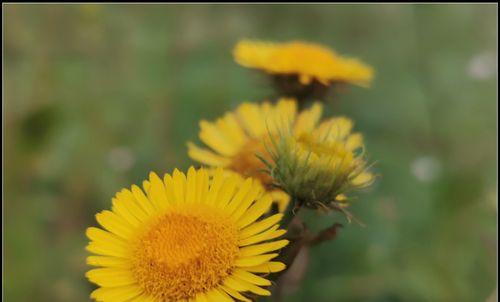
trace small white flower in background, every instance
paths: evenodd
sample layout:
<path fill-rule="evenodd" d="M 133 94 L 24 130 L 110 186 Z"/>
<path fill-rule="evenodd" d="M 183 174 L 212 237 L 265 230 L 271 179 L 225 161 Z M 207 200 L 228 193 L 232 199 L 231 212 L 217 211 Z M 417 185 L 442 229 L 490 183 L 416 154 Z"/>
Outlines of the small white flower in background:
<path fill-rule="evenodd" d="M 479 80 L 485 80 L 490 78 L 496 75 L 497 59 L 495 52 L 486 51 L 488 52 L 483 52 L 476 55 L 472 57 L 472 58 L 469 62 L 467 70 L 469 76 L 474 79 Z"/>
<path fill-rule="evenodd" d="M 111 167 L 115 170 L 121 172 L 127 171 L 132 167 L 135 162 L 135 158 L 131 150 L 127 147 L 120 146 L 122 147 L 116 147 L 110 150 L 108 154 L 108 162 Z"/>
<path fill-rule="evenodd" d="M 415 159 L 411 164 L 410 168 L 412 173 L 419 181 L 424 182 L 431 182 L 437 178 L 441 172 L 441 164 L 439 160 L 431 156 L 423 156 Z"/>

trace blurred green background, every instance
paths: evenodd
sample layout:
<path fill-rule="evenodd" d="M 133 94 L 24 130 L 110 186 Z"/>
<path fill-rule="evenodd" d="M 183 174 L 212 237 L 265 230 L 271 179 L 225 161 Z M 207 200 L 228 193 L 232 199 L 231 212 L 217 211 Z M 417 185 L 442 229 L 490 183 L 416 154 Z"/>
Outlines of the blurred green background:
<path fill-rule="evenodd" d="M 230 51 L 238 39 L 246 37 L 281 41 L 301 39 L 325 44 L 344 54 L 355 55 L 376 68 L 376 79 L 371 89 L 354 88 L 338 92 L 327 113 L 348 115 L 356 121 L 356 129 L 366 134 L 368 153 L 381 177 L 370 190 L 359 195 L 351 211 L 368 226 L 351 225 L 342 229 L 337 239 L 311 250 L 305 277 L 299 274 L 287 291 L 286 301 L 492 301 L 496 298 L 497 200 L 497 5 L 94 5 L 9 5 L 3 5 L 4 27 L 4 205 L 4 285 L 6 301 L 87 301 L 93 286 L 85 280 L 85 227 L 95 224 L 93 214 L 110 206 L 110 200 L 116 191 L 144 179 L 150 170 L 161 173 L 189 166 L 185 142 L 196 138 L 199 119 L 213 119 L 245 100 L 257 101 L 272 93 L 264 78 L 233 63 Z M 313 230 L 342 219 L 339 215 L 321 216 L 309 212 L 309 225 Z"/>

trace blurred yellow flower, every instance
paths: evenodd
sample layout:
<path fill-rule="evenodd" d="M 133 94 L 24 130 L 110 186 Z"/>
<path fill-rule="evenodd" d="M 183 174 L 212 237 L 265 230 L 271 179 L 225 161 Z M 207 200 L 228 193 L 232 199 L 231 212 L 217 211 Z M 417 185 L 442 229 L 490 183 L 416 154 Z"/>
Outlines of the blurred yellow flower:
<path fill-rule="evenodd" d="M 87 250 L 94 254 L 87 258 L 87 264 L 98 267 L 87 272 L 87 278 L 99 286 L 90 296 L 97 301 L 251 301 L 245 293 L 267 296 L 271 293 L 262 287 L 272 284 L 261 275 L 283 270 L 286 265 L 271 260 L 278 255 L 276 251 L 287 245 L 288 240 L 273 240 L 285 234 L 285 230 L 280 230 L 278 225 L 283 215 L 278 214 L 259 220 L 262 215 L 267 212 L 273 200 L 268 196 L 261 196 L 261 186 L 252 179 L 244 180 L 226 175 L 222 169 L 218 169 L 211 180 L 206 170 L 190 168 L 187 175 L 176 170 L 172 175 L 166 174 L 163 180 L 151 172 L 149 180 L 143 182 L 144 191 L 135 185 L 118 193 L 114 199 L 112 211 L 105 210 L 95 216 L 102 228 L 89 227 L 86 233 L 90 241 Z"/>
<path fill-rule="evenodd" d="M 290 83 L 291 77 L 295 77 L 301 85 L 308 85 L 319 84 L 323 86 L 328 86 L 336 82 L 341 82 L 354 84 L 366 87 L 370 85 L 374 73 L 371 67 L 354 58 L 348 58 L 340 56 L 330 49 L 321 45 L 317 44 L 299 41 L 295 41 L 284 43 L 276 43 L 248 40 L 242 40 L 235 47 L 233 53 L 236 62 L 243 66 L 261 70 L 272 75 L 276 76 L 277 84 L 282 86 L 287 85 L 286 89 L 297 89 Z"/>
<path fill-rule="evenodd" d="M 200 121 L 200 128 L 199 137 L 210 149 L 200 147 L 188 141 L 188 153 L 191 158 L 203 164 L 213 167 L 223 167 L 247 177 L 258 179 L 265 188 L 270 191 L 276 199 L 282 212 L 288 203 L 289 197 L 282 192 L 273 188 L 273 180 L 266 170 L 266 165 L 259 157 L 265 160 L 271 160 L 270 154 L 266 149 L 266 145 L 270 145 L 270 139 L 279 136 L 280 131 L 293 125 L 296 134 L 311 131 L 321 115 L 322 107 L 319 103 L 315 105 L 310 109 L 297 113 L 297 101 L 283 98 L 275 104 L 265 102 L 261 104 L 251 103 L 243 103 L 233 112 L 228 112 L 214 122 Z"/>
<path fill-rule="evenodd" d="M 291 197 L 302 205 L 313 208 L 321 209 L 342 208 L 348 205 L 346 196 L 344 194 L 355 188 L 365 187 L 371 184 L 374 178 L 373 174 L 367 170 L 366 161 L 363 155 L 363 139 L 360 133 L 350 133 L 354 123 L 346 117 L 337 117 L 326 120 L 312 131 L 304 132 L 299 135 L 285 134 L 275 141 L 272 150 L 273 163 L 271 167 L 273 177 L 277 182 Z"/>

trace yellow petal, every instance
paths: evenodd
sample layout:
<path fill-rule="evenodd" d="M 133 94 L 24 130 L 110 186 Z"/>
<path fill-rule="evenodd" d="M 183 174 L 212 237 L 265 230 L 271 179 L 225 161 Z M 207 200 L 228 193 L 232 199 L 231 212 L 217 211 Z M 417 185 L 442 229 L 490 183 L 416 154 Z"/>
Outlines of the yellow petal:
<path fill-rule="evenodd" d="M 148 219 L 148 215 L 144 211 L 139 205 L 131 191 L 127 189 L 123 189 L 123 190 L 118 193 L 117 192 L 116 199 L 117 199 L 119 203 L 123 203 L 123 205 L 127 208 L 129 212 L 133 215 L 141 222 L 145 221 Z"/>
<path fill-rule="evenodd" d="M 200 202 L 207 196 L 208 190 L 208 174 L 206 170 L 204 169 L 199 169 L 197 173 L 196 190 L 195 198 L 195 202 Z"/>
<path fill-rule="evenodd" d="M 233 270 L 232 276 L 234 277 L 259 286 L 270 286 L 271 284 L 272 283 L 268 280 L 242 269 L 237 268 Z"/>
<path fill-rule="evenodd" d="M 237 191 L 233 198 L 228 204 L 226 208 L 226 211 L 230 214 L 239 206 L 241 202 L 248 193 L 251 188 L 252 188 L 253 182 L 252 178 L 247 178 L 240 186 Z"/>
<path fill-rule="evenodd" d="M 144 193 L 137 185 L 133 185 L 131 189 L 132 189 L 132 193 L 137 201 L 138 203 L 148 215 L 152 215 L 156 212 L 156 208 L 154 206 L 149 200 Z"/>
<path fill-rule="evenodd" d="M 208 146 L 222 155 L 227 156 L 233 156 L 238 150 L 238 146 L 235 146 L 230 139 L 226 138 L 223 132 L 222 132 L 213 124 L 206 121 L 200 121 L 200 127 L 201 129 L 199 135 L 200 139 Z"/>
<path fill-rule="evenodd" d="M 122 201 L 121 203 L 117 198 L 112 198 L 112 211 L 123 218 L 125 220 L 130 224 L 135 227 L 139 226 L 140 225 L 140 221 L 133 215 L 125 205 Z"/>
<path fill-rule="evenodd" d="M 209 301 L 205 293 L 200 293 L 195 297 L 195 301 L 198 302 L 209 302 Z"/>
<path fill-rule="evenodd" d="M 111 256 L 88 256 L 86 260 L 86 262 L 88 265 L 100 267 L 110 267 L 123 268 L 127 268 L 131 266 L 130 262 L 124 258 L 120 258 Z"/>
<path fill-rule="evenodd" d="M 123 246 L 119 245 L 114 245 L 106 242 L 96 241 L 92 241 L 86 246 L 86 250 L 92 253 L 100 255 L 120 257 L 125 258 L 129 257 L 129 252 L 127 248 Z"/>
<path fill-rule="evenodd" d="M 150 180 L 150 188 L 147 192 L 149 200 L 153 203 L 155 204 L 158 209 L 163 210 L 167 208 L 168 203 L 165 190 L 165 186 L 164 184 L 157 174 L 153 172 L 152 171 L 149 175 L 150 177 L 149 182 Z"/>
<path fill-rule="evenodd" d="M 266 133 L 265 121 L 261 111 L 257 104 L 249 103 L 244 103 L 237 108 L 237 114 L 238 118 L 243 124 L 245 129 L 251 137 L 255 138 L 259 138 Z"/>
<path fill-rule="evenodd" d="M 223 292 L 216 288 L 216 289 L 213 290 L 207 293 L 207 299 L 211 302 L 234 302 L 234 298 L 233 300 L 229 295 L 224 292 Z"/>
<path fill-rule="evenodd" d="M 243 280 L 235 278 L 231 276 L 229 277 L 228 277 L 224 280 L 223 285 L 237 291 L 249 291 L 262 296 L 269 296 L 270 292 L 257 286 Z"/>
<path fill-rule="evenodd" d="M 131 271 L 126 269 L 110 268 L 97 268 L 91 270 L 86 273 L 86 277 L 92 282 L 97 284 L 103 287 L 116 287 L 128 285 L 137 283 Z"/>
<path fill-rule="evenodd" d="M 270 262 L 262 263 L 262 264 L 254 266 L 249 267 L 245 267 L 245 271 L 246 270 L 250 272 L 261 273 L 272 273 L 281 271 L 285 269 L 286 265 L 280 262 L 276 262 L 272 261 Z"/>
<path fill-rule="evenodd" d="M 315 102 L 310 109 L 305 110 L 301 112 L 297 118 L 294 128 L 295 135 L 299 136 L 304 133 L 310 133 L 314 128 L 318 122 L 322 114 L 322 104 Z"/>
<path fill-rule="evenodd" d="M 245 239 L 269 228 L 277 223 L 282 219 L 283 215 L 284 214 L 275 214 L 251 225 L 241 230 L 239 235 L 241 239 Z"/>
<path fill-rule="evenodd" d="M 114 213 L 107 210 L 105 210 L 95 215 L 96 219 L 100 225 L 110 232 L 119 236 L 122 238 L 127 239 L 131 238 L 133 231 L 133 227 L 121 217 Z"/>
<path fill-rule="evenodd" d="M 277 225 L 276 225 L 271 228 L 263 232 L 245 239 L 239 241 L 239 245 L 241 246 L 245 246 L 273 239 L 281 236 L 285 234 L 287 230 L 277 230 L 279 226 Z"/>
<path fill-rule="evenodd" d="M 127 285 L 129 286 L 124 286 L 108 288 L 107 287 L 95 289 L 91 294 L 91 298 L 100 301 L 129 301 L 134 298 L 141 294 L 141 290 L 138 286 L 134 285 Z"/>
<path fill-rule="evenodd" d="M 225 133 L 226 137 L 230 139 L 238 148 L 238 149 L 242 146 L 247 142 L 248 138 L 244 132 L 240 125 L 237 121 L 233 113 L 226 113 L 223 118 L 218 121 L 218 125 L 219 129 Z"/>
<path fill-rule="evenodd" d="M 196 177 L 197 173 L 194 167 L 191 166 L 188 170 L 186 182 L 186 202 L 188 202 L 192 203 L 195 201 L 196 193 Z"/>
<path fill-rule="evenodd" d="M 246 257 L 258 255 L 263 254 L 280 249 L 286 246 L 289 242 L 288 240 L 278 240 L 280 241 L 276 241 L 265 243 L 240 248 L 239 256 L 242 257 Z"/>
<path fill-rule="evenodd" d="M 259 265 L 268 261 L 278 256 L 277 252 L 272 254 L 261 255 L 248 257 L 240 258 L 235 260 L 235 266 L 240 267 L 250 267 Z"/>
<path fill-rule="evenodd" d="M 252 187 L 241 201 L 239 205 L 231 215 L 231 216 L 234 220 L 238 220 L 242 217 L 246 217 L 247 216 L 247 212 L 252 204 L 262 193 L 263 188 L 262 187 L 257 181 L 254 181 Z"/>
<path fill-rule="evenodd" d="M 216 154 L 206 149 L 201 148 L 190 142 L 188 142 L 188 153 L 189 157 L 203 164 L 210 166 L 219 167 L 223 167 L 228 165 L 230 161 L 226 158 L 222 156 Z"/>
<path fill-rule="evenodd" d="M 216 169 L 209 191 L 206 197 L 206 201 L 204 201 L 208 204 L 215 204 L 215 200 L 222 185 L 224 180 L 223 170 L 219 168 Z"/>
<path fill-rule="evenodd" d="M 228 203 L 235 193 L 237 184 L 240 180 L 234 177 L 229 177 L 227 178 L 226 178 L 217 195 L 216 200 L 215 202 L 217 206 L 222 208 L 226 207 Z"/>
<path fill-rule="evenodd" d="M 237 224 L 240 229 L 255 221 L 256 220 L 266 212 L 267 212 L 272 204 L 272 197 L 269 195 L 265 195 L 260 199 L 246 211 L 245 215 L 244 215 L 238 220 Z"/>
<path fill-rule="evenodd" d="M 179 169 L 175 169 L 172 176 L 173 182 L 173 191 L 175 198 L 177 204 L 186 202 L 186 181 L 187 183 L 186 175 L 178 170 Z"/>
<path fill-rule="evenodd" d="M 223 285 L 219 285 L 221 286 L 219 287 L 231 296 L 241 301 L 250 302 L 252 301 L 241 294 L 237 291 L 233 289 Z"/>
<path fill-rule="evenodd" d="M 126 241 L 119 237 L 111 233 L 95 227 L 89 227 L 86 231 L 86 236 L 90 239 L 94 241 L 105 243 L 111 245 L 115 245 L 119 246 L 126 247 Z"/>

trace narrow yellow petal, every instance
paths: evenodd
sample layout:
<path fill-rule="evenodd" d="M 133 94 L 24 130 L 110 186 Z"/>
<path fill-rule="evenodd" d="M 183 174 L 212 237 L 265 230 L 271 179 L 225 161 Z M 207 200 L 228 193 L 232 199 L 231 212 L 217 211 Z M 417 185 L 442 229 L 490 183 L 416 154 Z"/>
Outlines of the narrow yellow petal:
<path fill-rule="evenodd" d="M 140 206 L 141 206 L 146 213 L 151 216 L 152 215 L 156 212 L 156 208 L 154 206 L 149 200 L 144 193 L 137 185 L 134 185 L 130 188 L 132 189 L 132 193 Z"/>
<path fill-rule="evenodd" d="M 96 219 L 100 225 L 110 232 L 119 236 L 122 238 L 127 239 L 131 238 L 133 231 L 133 227 L 121 217 L 113 212 L 105 210 L 95 215 Z"/>
<path fill-rule="evenodd" d="M 257 104 L 249 103 L 244 103 L 238 107 L 237 110 L 238 119 L 243 123 L 245 129 L 251 137 L 256 138 L 260 137 L 266 133 L 265 121 L 261 111 Z"/>
<path fill-rule="evenodd" d="M 231 214 L 240 204 L 241 202 L 248 193 L 251 188 L 252 188 L 253 182 L 252 178 L 247 178 L 240 186 L 237 191 L 233 198 L 228 204 L 226 208 L 226 211 Z"/>
<path fill-rule="evenodd" d="M 237 184 L 240 180 L 234 177 L 229 177 L 225 179 L 223 184 L 220 189 L 215 200 L 216 205 L 222 208 L 224 208 L 228 203 L 233 196 L 235 192 Z"/>
<path fill-rule="evenodd" d="M 205 293 L 201 293 L 197 295 L 195 299 L 196 302 L 209 302 L 209 300 L 207 298 Z"/>
<path fill-rule="evenodd" d="M 174 187 L 175 185 L 173 179 L 170 174 L 165 174 L 163 180 L 164 185 L 165 183 L 165 191 L 167 198 L 168 203 L 171 204 L 176 204 L 177 202 L 174 192 Z"/>
<path fill-rule="evenodd" d="M 190 167 L 188 170 L 186 182 L 186 202 L 192 203 L 195 201 L 196 193 L 196 185 L 197 187 L 196 181 L 196 177 L 197 173 L 194 167 Z"/>
<path fill-rule="evenodd" d="M 224 292 L 223 292 L 216 288 L 216 289 L 213 290 L 207 293 L 207 297 L 209 301 L 214 302 L 234 302 L 234 299 L 233 299 L 228 295 Z"/>
<path fill-rule="evenodd" d="M 322 114 L 322 105 L 319 103 L 314 103 L 311 108 L 303 111 L 298 115 L 294 128 L 295 135 L 299 136 L 304 133 L 310 133 L 314 128 L 318 122 Z"/>
<path fill-rule="evenodd" d="M 177 204 L 186 202 L 185 198 L 186 196 L 186 175 L 178 170 L 179 169 L 175 169 L 172 176 L 173 180 L 173 191 L 175 198 Z"/>
<path fill-rule="evenodd" d="M 206 170 L 204 169 L 199 169 L 197 173 L 196 190 L 195 198 L 195 202 L 202 202 L 203 200 L 206 196 L 208 192 L 208 174 Z"/>
<path fill-rule="evenodd" d="M 150 178 L 149 180 L 151 185 L 150 186 L 149 190 L 147 192 L 148 197 L 151 202 L 155 204 L 158 209 L 163 210 L 167 208 L 168 204 L 167 198 L 166 197 L 165 186 L 164 184 L 157 174 L 153 172 L 149 173 Z"/>
<path fill-rule="evenodd" d="M 127 302 L 156 302 L 156 300 L 152 297 L 148 296 L 143 293 L 143 294 L 140 295 L 136 297 L 129 301 Z"/>
<path fill-rule="evenodd" d="M 123 258 L 128 258 L 130 254 L 128 250 L 128 249 L 123 246 L 118 245 L 114 245 L 104 242 L 92 241 L 86 246 L 86 250 L 90 252 L 98 255 L 111 256 Z"/>
<path fill-rule="evenodd" d="M 261 273 L 272 273 L 281 271 L 285 269 L 286 265 L 280 262 L 275 262 L 273 261 L 264 263 L 255 266 L 245 267 L 245 271 L 246 270 L 250 272 Z"/>
<path fill-rule="evenodd" d="M 220 288 L 226 292 L 226 293 L 235 298 L 241 301 L 250 302 L 252 301 L 241 294 L 237 291 L 233 289 L 223 285 L 220 285 Z"/>
<path fill-rule="evenodd" d="M 247 212 L 249 208 L 254 202 L 262 193 L 263 189 L 261 185 L 256 181 L 254 181 L 252 187 L 249 191 L 241 201 L 239 205 L 231 215 L 233 219 L 237 221 L 238 220 L 242 217 L 246 217 L 247 216 Z"/>
<path fill-rule="evenodd" d="M 215 204 L 215 200 L 221 187 L 224 180 L 223 170 L 219 168 L 217 168 L 214 175 L 210 186 L 209 191 L 206 197 L 206 203 L 209 204 Z"/>
<path fill-rule="evenodd" d="M 272 283 L 268 280 L 242 269 L 237 268 L 233 270 L 232 276 L 234 277 L 259 286 L 270 286 L 271 284 Z"/>
<path fill-rule="evenodd" d="M 107 267 L 124 268 L 128 268 L 132 265 L 131 264 L 127 259 L 110 256 L 88 256 L 85 262 L 89 265 L 99 267 Z"/>
<path fill-rule="evenodd" d="M 260 199 L 246 211 L 245 215 L 242 216 L 237 222 L 237 224 L 240 229 L 243 228 L 256 220 L 266 212 L 267 212 L 272 204 L 272 197 L 269 195 L 265 195 Z"/>
<path fill-rule="evenodd" d="M 265 243 L 240 248 L 239 256 L 242 257 L 246 257 L 264 254 L 273 251 L 280 249 L 286 246 L 289 242 L 289 241 L 284 239 L 282 240 Z"/>
<path fill-rule="evenodd" d="M 238 150 L 238 146 L 235 146 L 230 139 L 229 139 L 212 123 L 205 121 L 200 121 L 200 129 L 201 129 L 199 134 L 200 140 L 204 142 L 208 146 L 222 155 L 227 156 L 233 156 Z"/>
<path fill-rule="evenodd" d="M 131 271 L 126 269 L 110 268 L 97 268 L 91 270 L 86 273 L 86 277 L 92 282 L 100 286 L 105 287 L 116 287 L 128 285 L 137 283 Z"/>
<path fill-rule="evenodd" d="M 247 142 L 248 138 L 244 132 L 240 125 L 237 121 L 233 113 L 226 113 L 218 125 L 221 130 L 225 132 L 226 136 L 239 148 Z"/>
<path fill-rule="evenodd" d="M 277 252 L 272 254 L 260 255 L 257 256 L 245 257 L 235 260 L 235 266 L 238 267 L 250 267 L 259 265 L 268 261 L 278 256 Z"/>
<path fill-rule="evenodd" d="M 112 211 L 121 217 L 125 220 L 131 225 L 135 227 L 139 226 L 140 225 L 140 221 L 135 217 L 125 205 L 122 201 L 121 203 L 120 200 L 116 198 L 112 198 Z"/>
<path fill-rule="evenodd" d="M 122 246 L 126 247 L 126 241 L 122 238 L 121 238 L 116 235 L 98 228 L 94 227 L 90 227 L 86 229 L 86 236 L 90 239 L 94 241 L 106 243 L 106 244 Z"/>
<path fill-rule="evenodd" d="M 271 228 L 263 232 L 245 239 L 239 241 L 239 245 L 241 246 L 245 246 L 273 239 L 281 236 L 285 234 L 287 230 L 277 230 L 279 226 L 277 225 L 276 225 Z"/>
<path fill-rule="evenodd" d="M 265 296 L 269 296 L 271 293 L 267 290 L 261 288 L 253 284 L 235 277 L 230 276 L 225 279 L 223 283 L 226 286 L 237 291 L 249 291 L 258 295 Z"/>
<path fill-rule="evenodd" d="M 95 299 L 98 301 L 129 301 L 134 298 L 140 295 L 142 291 L 138 286 L 134 285 L 127 285 L 129 286 L 113 287 L 112 288 L 106 287 L 97 289 L 91 293 L 91 298 Z"/>
<path fill-rule="evenodd" d="M 269 228 L 277 223 L 282 219 L 283 215 L 284 214 L 276 214 L 250 225 L 247 227 L 241 230 L 239 235 L 241 239 L 245 239 Z"/>
<path fill-rule="evenodd" d="M 216 154 L 212 152 L 207 149 L 201 148 L 190 142 L 188 142 L 188 154 L 190 158 L 208 166 L 221 167 L 227 166 L 231 162 L 227 158 Z"/>
<path fill-rule="evenodd" d="M 129 210 L 129 212 L 133 215 L 141 222 L 142 222 L 146 221 L 149 217 L 136 200 L 134 196 L 131 191 L 127 189 L 123 189 L 123 190 L 119 192 L 116 196 L 118 201 L 119 202 L 123 203 L 125 207 Z"/>

